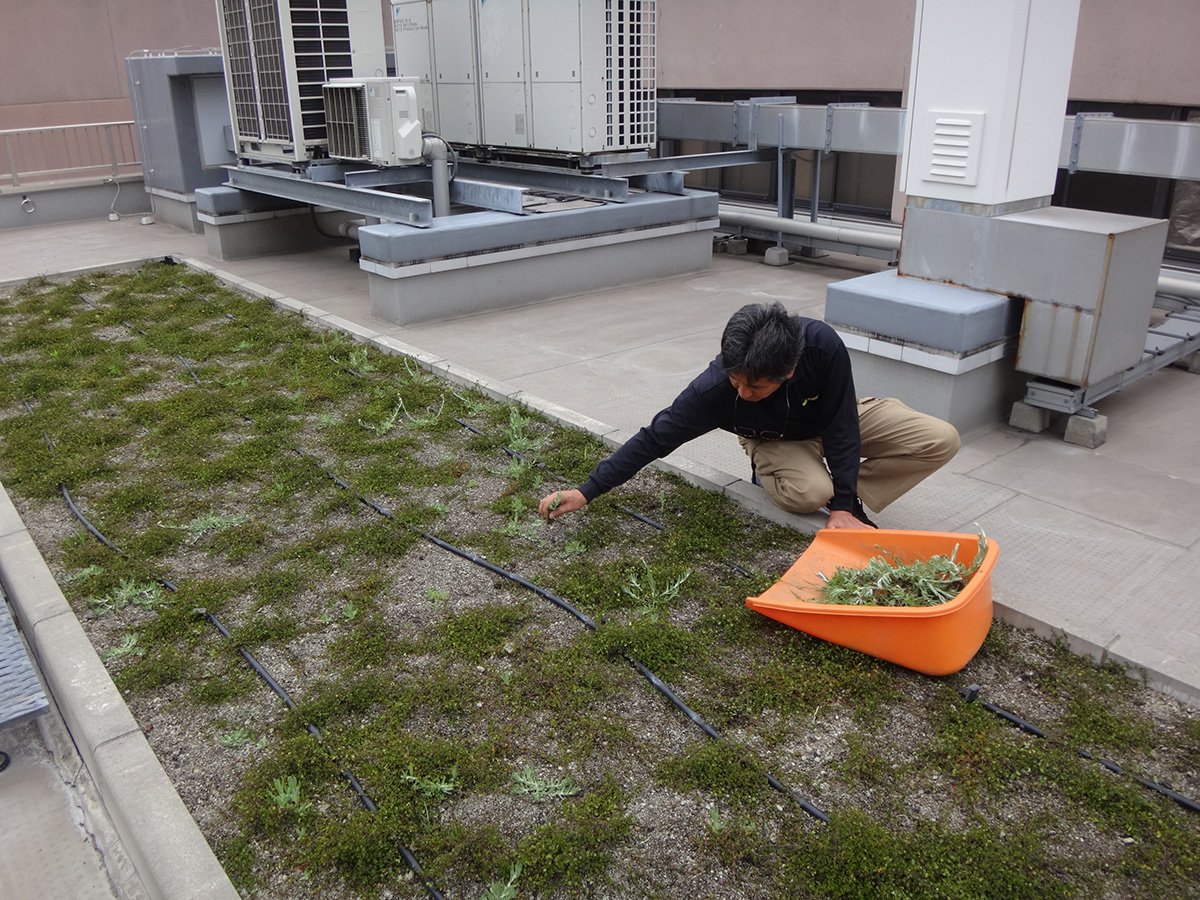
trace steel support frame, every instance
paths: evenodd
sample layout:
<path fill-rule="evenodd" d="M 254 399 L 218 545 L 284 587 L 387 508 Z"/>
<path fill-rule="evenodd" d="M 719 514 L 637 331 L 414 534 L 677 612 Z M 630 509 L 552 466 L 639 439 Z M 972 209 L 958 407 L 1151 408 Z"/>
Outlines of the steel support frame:
<path fill-rule="evenodd" d="M 228 186 L 253 192 L 319 206 L 338 209 L 358 214 L 420 227 L 429 227 L 433 220 L 432 200 L 331 182 L 316 181 L 288 172 L 260 167 L 225 167 L 229 173 Z"/>
<path fill-rule="evenodd" d="M 1095 415 L 1090 405 L 1131 383 L 1200 350 L 1200 333 L 1190 338 L 1180 339 L 1158 350 L 1148 350 L 1140 362 L 1129 368 L 1085 387 L 1077 387 L 1036 379 L 1027 384 L 1024 402 L 1029 405 L 1061 413 Z M 1182 314 L 1170 313 L 1167 318 L 1200 323 L 1200 313 Z M 1148 335 L 1161 336 L 1169 339 L 1178 337 L 1168 332 L 1156 331 L 1153 327 L 1148 330 Z"/>

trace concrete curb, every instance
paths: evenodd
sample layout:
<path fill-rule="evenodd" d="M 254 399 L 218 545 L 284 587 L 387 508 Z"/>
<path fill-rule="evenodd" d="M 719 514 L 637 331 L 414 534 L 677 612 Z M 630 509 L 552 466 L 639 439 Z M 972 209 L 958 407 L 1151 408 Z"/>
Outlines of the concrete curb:
<path fill-rule="evenodd" d="M 146 263 L 163 260 L 163 256 L 154 256 L 113 262 L 108 264 L 91 266 L 57 272 L 47 272 L 35 277 L 43 277 L 48 279 L 71 280 L 79 276 L 96 272 L 132 269 L 139 268 Z M 0 289 L 14 288 L 34 279 L 30 277 L 22 277 L 20 278 L 0 281 Z"/>
<path fill-rule="evenodd" d="M 109 817 L 148 894 L 156 900 L 238 900 L 239 896 L 157 759 L 27 531 L 6 490 L 0 484 L 0 580 L 47 685 L 92 778 Z"/>

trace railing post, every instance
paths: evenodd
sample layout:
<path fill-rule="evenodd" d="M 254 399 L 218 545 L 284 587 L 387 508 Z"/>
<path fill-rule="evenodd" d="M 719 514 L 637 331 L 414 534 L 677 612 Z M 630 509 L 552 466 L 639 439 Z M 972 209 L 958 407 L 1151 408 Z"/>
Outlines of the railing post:
<path fill-rule="evenodd" d="M 112 171 L 112 175 L 114 179 L 119 176 L 119 169 L 117 157 L 112 134 L 112 124 L 107 124 L 105 129 L 110 157 Z"/>
<path fill-rule="evenodd" d="M 11 142 L 11 136 L 7 134 L 4 136 L 7 154 L 9 162 L 12 182 L 13 186 L 19 186 L 20 182 Z"/>

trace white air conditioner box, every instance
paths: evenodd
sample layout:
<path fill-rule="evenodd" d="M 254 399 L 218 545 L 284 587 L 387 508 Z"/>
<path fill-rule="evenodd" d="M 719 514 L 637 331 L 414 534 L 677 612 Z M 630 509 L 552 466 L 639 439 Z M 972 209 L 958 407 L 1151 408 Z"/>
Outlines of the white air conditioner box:
<path fill-rule="evenodd" d="M 656 0 L 438 0 L 392 0 L 396 74 L 417 77 L 425 126 L 454 143 L 575 154 L 615 153 L 648 149 L 656 144 Z"/>
<path fill-rule="evenodd" d="M 422 129 L 418 111 L 417 88 L 418 78 L 369 78 L 365 79 L 335 79 L 325 84 L 323 88 L 330 157 L 358 161 L 385 167 L 419 163 L 422 156 Z"/>

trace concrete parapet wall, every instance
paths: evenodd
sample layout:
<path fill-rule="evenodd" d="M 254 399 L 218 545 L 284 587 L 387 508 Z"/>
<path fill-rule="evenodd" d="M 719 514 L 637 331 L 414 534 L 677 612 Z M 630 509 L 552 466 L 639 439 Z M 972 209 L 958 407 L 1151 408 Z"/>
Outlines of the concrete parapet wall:
<path fill-rule="evenodd" d="M 145 189 L 141 175 L 48 184 L 34 184 L 0 188 L 0 230 L 14 228 L 93 219 L 105 219 L 113 212 L 121 216 L 141 216 L 151 212 L 151 200 Z"/>

